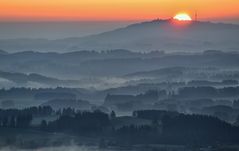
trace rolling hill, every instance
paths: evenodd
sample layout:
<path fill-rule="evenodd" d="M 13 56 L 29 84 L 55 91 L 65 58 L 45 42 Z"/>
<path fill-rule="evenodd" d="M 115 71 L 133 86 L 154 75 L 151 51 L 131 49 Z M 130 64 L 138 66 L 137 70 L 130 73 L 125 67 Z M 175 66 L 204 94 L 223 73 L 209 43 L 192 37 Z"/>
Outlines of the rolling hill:
<path fill-rule="evenodd" d="M 41 84 L 45 84 L 50 86 L 54 86 L 69 85 L 77 83 L 79 81 L 69 80 L 60 80 L 56 78 L 48 77 L 39 74 L 33 73 L 29 74 L 8 72 L 0 71 L 0 78 L 8 80 L 13 82 L 17 84 L 25 84 L 29 82 L 33 82 Z"/>
<path fill-rule="evenodd" d="M 133 24 L 124 28 L 117 29 L 113 31 L 105 32 L 100 34 L 77 38 L 70 38 L 53 40 L 41 39 L 24 39 L 4 40 L 0 40 L 0 48 L 5 50 L 12 51 L 24 51 L 28 50 L 41 51 L 59 51 L 63 52 L 80 50 L 101 50 L 120 49 L 118 48 L 126 49 L 130 49 L 135 51 L 139 51 L 143 52 L 151 50 L 183 51 L 201 51 L 209 49 L 230 50 L 239 50 L 239 25 L 217 23 L 205 22 L 194 21 L 189 24 L 179 24 L 175 23 L 171 20 L 154 20 L 152 21 L 139 23 L 137 24 Z"/>

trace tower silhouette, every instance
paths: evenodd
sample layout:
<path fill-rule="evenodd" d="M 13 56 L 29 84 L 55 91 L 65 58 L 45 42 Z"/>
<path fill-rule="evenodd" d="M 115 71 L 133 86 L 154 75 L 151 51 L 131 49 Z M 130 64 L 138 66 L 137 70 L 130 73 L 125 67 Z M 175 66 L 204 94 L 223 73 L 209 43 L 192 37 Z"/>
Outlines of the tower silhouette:
<path fill-rule="evenodd" d="M 198 14 L 196 10 L 195 15 L 195 21 L 198 21 Z"/>

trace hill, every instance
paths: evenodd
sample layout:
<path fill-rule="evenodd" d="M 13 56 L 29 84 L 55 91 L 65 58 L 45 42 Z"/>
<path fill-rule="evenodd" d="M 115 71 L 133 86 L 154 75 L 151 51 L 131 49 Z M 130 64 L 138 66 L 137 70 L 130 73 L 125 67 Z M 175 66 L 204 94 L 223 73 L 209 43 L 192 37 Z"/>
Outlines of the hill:
<path fill-rule="evenodd" d="M 233 68 L 238 67 L 239 63 L 239 53 L 235 52 L 228 52 L 216 51 L 210 50 L 203 53 L 185 53 L 181 54 L 177 53 L 169 53 L 157 52 L 141 53 L 131 52 L 127 50 L 114 50 L 110 51 L 104 51 L 100 52 L 92 51 L 82 51 L 67 53 L 50 53 L 28 52 L 11 53 L 7 55 L 0 55 L 0 69 L 4 71 L 10 72 L 12 71 L 22 73 L 35 73 L 48 76 L 49 77 L 55 77 L 61 79 L 79 79 L 80 76 L 116 76 L 120 76 L 129 74 L 137 72 L 157 70 L 162 68 L 173 67 L 214 67 Z M 161 71 L 166 73 L 167 71 Z"/>
<path fill-rule="evenodd" d="M 42 104 L 42 106 L 51 106 L 52 108 L 57 110 L 58 109 L 70 108 L 84 110 L 89 110 L 94 106 L 87 101 L 79 100 L 63 99 L 54 99 L 49 101 L 48 101 Z"/>
<path fill-rule="evenodd" d="M 49 77 L 34 73 L 28 74 L 13 72 L 8 72 L 0 71 L 0 78 L 8 80 L 13 82 L 17 84 L 26 84 L 30 82 L 33 82 L 41 84 L 45 84 L 49 86 L 55 86 L 68 85 L 72 85 L 77 83 L 79 81 L 69 80 L 60 80 L 56 78 Z"/>
<path fill-rule="evenodd" d="M 176 51 L 192 51 L 194 50 L 201 51 L 209 49 L 238 50 L 239 46 L 239 25 L 217 23 L 205 22 L 194 21 L 189 24 L 179 24 L 175 23 L 171 20 L 154 20 L 152 21 L 139 23 L 137 24 L 133 24 L 129 26 L 100 34 L 77 38 L 70 38 L 53 40 L 41 39 L 24 39 L 4 40 L 0 40 L 0 48 L 11 51 L 23 51 L 27 50 L 42 51 L 64 51 L 89 50 L 105 50 L 122 48 L 123 49 L 129 49 L 137 51 L 159 50 Z"/>
<path fill-rule="evenodd" d="M 167 76 L 167 77 L 172 76 L 176 76 L 174 75 L 178 76 L 182 75 L 185 70 L 187 70 L 186 68 L 182 67 L 171 67 L 167 68 L 164 68 L 156 70 L 150 71 L 145 71 L 133 73 L 132 74 L 128 74 L 124 77 L 132 77 L 130 78 L 135 77 L 152 77 Z"/>
<path fill-rule="evenodd" d="M 0 49 L 0 55 L 4 55 L 9 54 L 5 51 Z"/>

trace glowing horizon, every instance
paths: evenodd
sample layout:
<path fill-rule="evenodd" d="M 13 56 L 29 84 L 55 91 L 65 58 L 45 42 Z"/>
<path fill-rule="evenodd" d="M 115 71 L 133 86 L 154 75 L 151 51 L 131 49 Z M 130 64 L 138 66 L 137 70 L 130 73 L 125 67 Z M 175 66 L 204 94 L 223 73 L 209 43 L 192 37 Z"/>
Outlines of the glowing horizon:
<path fill-rule="evenodd" d="M 192 21 L 192 20 L 191 16 L 186 13 L 180 13 L 176 14 L 173 18 L 173 19 L 181 21 Z"/>
<path fill-rule="evenodd" d="M 160 18 L 165 19 L 173 17 L 177 13 L 181 11 L 185 11 L 193 18 L 195 10 L 196 12 L 197 10 L 199 19 L 205 20 L 206 19 L 215 19 L 217 18 L 224 19 L 236 17 L 239 17 L 239 1 L 231 0 L 220 0 L 220 2 L 217 0 L 210 0 L 206 1 L 198 0 L 190 0 L 192 1 L 184 0 L 179 1 L 177 0 L 130 0 L 100 0 L 89 0 L 85 1 L 77 0 L 43 0 L 39 1 L 35 0 L 25 0 L 24 2 L 21 0 L 0 0 L 0 21 L 6 20 L 10 21 L 19 20 L 32 20 L 36 21 L 41 20 L 146 20 L 156 18 Z"/>

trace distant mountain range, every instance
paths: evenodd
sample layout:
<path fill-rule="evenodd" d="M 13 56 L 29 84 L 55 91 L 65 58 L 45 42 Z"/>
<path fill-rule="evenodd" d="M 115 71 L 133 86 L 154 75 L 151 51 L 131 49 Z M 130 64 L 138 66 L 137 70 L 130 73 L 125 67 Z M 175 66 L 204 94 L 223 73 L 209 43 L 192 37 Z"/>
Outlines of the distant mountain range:
<path fill-rule="evenodd" d="M 54 40 L 40 39 L 16 39 L 0 40 L 0 48 L 9 51 L 27 51 L 31 50 L 36 51 L 47 51 L 64 52 L 86 50 L 100 50 L 123 49 L 127 49 L 144 52 L 151 50 L 182 51 L 201 51 L 209 49 L 230 50 L 239 50 L 239 25 L 205 22 L 196 22 L 194 21 L 188 24 L 175 23 L 174 21 L 170 20 L 154 20 L 152 21 L 135 24 L 122 28 L 100 34 L 77 38 L 70 38 Z"/>

